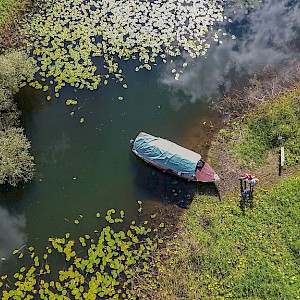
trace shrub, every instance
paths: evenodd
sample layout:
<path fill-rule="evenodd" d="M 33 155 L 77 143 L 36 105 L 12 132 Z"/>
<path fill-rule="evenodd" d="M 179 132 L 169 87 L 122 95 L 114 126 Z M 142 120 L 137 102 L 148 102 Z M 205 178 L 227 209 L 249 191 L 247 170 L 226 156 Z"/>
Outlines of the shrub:
<path fill-rule="evenodd" d="M 13 99 L 11 94 L 10 91 L 4 88 L 0 87 L 0 111 L 6 111 L 10 109 L 13 105 Z"/>
<path fill-rule="evenodd" d="M 17 125 L 20 112 L 13 100 L 13 94 L 17 93 L 22 86 L 29 80 L 33 80 L 34 66 L 25 52 L 13 50 L 4 55 L 0 55 L 0 185 L 7 182 L 14 186 L 20 181 L 26 182 L 32 179 L 34 172 L 34 167 L 33 158 L 28 151 L 30 144 L 26 137 L 23 133 L 23 129 L 20 129 L 13 127 Z"/>
<path fill-rule="evenodd" d="M 0 184 L 7 182 L 14 186 L 21 181 L 28 182 L 33 178 L 34 172 L 34 165 L 33 158 L 28 151 L 30 147 L 30 143 L 26 137 L 23 133 L 23 129 L 11 127 L 3 131 L 0 131 Z"/>
<path fill-rule="evenodd" d="M 34 65 L 31 59 L 27 55 L 24 51 L 13 50 L 5 54 L 0 56 L 0 88 L 8 90 L 12 94 L 17 93 L 22 86 L 28 81 L 32 80 L 35 70 Z"/>

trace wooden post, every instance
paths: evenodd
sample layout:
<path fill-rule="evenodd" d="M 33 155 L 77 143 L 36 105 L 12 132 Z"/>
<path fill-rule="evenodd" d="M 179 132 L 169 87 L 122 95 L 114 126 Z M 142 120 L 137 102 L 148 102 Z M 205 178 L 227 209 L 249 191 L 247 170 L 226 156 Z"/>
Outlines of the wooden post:
<path fill-rule="evenodd" d="M 284 147 L 281 147 L 280 152 L 279 167 L 279 175 L 280 177 L 282 173 L 282 169 L 284 165 L 285 157 L 284 151 Z"/>
<path fill-rule="evenodd" d="M 244 179 L 240 178 L 239 177 L 240 183 L 241 194 L 242 194 L 244 190 L 243 187 L 243 180 Z"/>
<path fill-rule="evenodd" d="M 281 167 L 283 167 L 285 159 L 284 148 L 285 147 L 281 147 Z"/>

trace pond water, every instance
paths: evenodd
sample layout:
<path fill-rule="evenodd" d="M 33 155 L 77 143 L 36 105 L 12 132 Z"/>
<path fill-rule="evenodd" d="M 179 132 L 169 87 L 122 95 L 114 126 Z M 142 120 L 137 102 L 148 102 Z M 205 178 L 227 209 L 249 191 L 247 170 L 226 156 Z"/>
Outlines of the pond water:
<path fill-rule="evenodd" d="M 196 185 L 188 184 L 174 177 L 163 174 L 137 159 L 131 151 L 129 141 L 142 131 L 166 138 L 202 154 L 205 159 L 207 148 L 212 136 L 212 125 L 215 129 L 220 126 L 221 117 L 209 107 L 223 90 L 228 90 L 237 83 L 239 79 L 260 70 L 267 64 L 280 65 L 295 57 L 300 47 L 299 37 L 300 9 L 297 1 L 267 1 L 256 13 L 246 17 L 238 17 L 238 21 L 229 28 L 237 37 L 237 41 L 225 40 L 221 45 L 211 48 L 206 57 L 193 60 L 186 58 L 189 64 L 179 81 L 175 81 L 171 70 L 175 64 L 182 64 L 181 60 L 159 66 L 150 72 L 145 70 L 136 73 L 129 63 L 122 65 L 128 87 L 125 91 L 120 85 L 111 83 L 94 91 L 78 91 L 65 87 L 61 92 L 61 99 L 46 101 L 46 93 L 34 90 L 28 87 L 22 89 L 17 98 L 20 107 L 23 112 L 22 123 L 31 142 L 36 165 L 36 176 L 32 183 L 16 188 L 2 187 L 0 193 L 0 257 L 9 257 L 11 252 L 26 243 L 43 250 L 49 236 L 59 236 L 67 232 L 86 233 L 100 225 L 95 216 L 97 212 L 105 213 L 109 209 L 124 210 L 128 221 L 137 218 L 138 200 L 142 200 L 145 208 L 149 212 L 169 206 L 166 202 L 174 203 L 178 214 L 189 202 L 190 196 L 196 187 L 201 192 L 214 192 L 213 186 L 204 184 Z M 76 107 L 74 117 L 69 116 L 72 109 L 64 104 L 67 98 L 78 99 L 80 104 Z M 73 220 L 83 215 L 81 225 L 75 225 Z M 9 259 L 7 264 L 0 266 L 4 271 L 11 265 Z M 123 102 L 118 100 L 118 96 L 124 96 Z M 79 122 L 83 116 L 84 123 Z"/>

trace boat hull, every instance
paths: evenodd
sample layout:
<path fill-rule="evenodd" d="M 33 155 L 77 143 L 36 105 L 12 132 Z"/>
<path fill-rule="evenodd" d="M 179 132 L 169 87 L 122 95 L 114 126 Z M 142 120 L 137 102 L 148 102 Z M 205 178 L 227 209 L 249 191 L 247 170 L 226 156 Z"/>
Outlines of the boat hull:
<path fill-rule="evenodd" d="M 204 165 L 200 168 L 196 167 L 195 159 L 194 161 L 195 165 L 194 172 L 187 174 L 178 169 L 178 165 L 174 166 L 174 168 L 177 167 L 177 170 L 172 169 L 172 164 L 170 168 L 163 164 L 162 164 L 160 158 L 164 155 L 159 155 L 159 160 L 155 155 L 153 160 L 145 155 L 141 155 L 147 152 L 137 151 L 139 150 L 138 145 L 135 149 L 135 141 L 139 138 L 151 138 L 161 140 L 158 138 L 143 132 L 142 131 L 132 143 L 132 150 L 135 155 L 147 163 L 163 171 L 181 178 L 185 179 L 189 181 L 200 182 L 214 182 L 219 180 L 220 178 L 207 162 L 201 161 Z M 175 149 L 182 153 L 186 154 L 186 153 L 192 157 L 198 159 L 195 155 L 199 155 L 199 161 L 201 158 L 201 156 L 192 151 L 177 145 L 173 143 L 168 141 L 171 146 L 175 146 Z M 171 159 L 167 156 L 167 160 L 170 161 L 174 155 L 178 155 L 175 153 L 171 153 Z M 149 145 L 147 145 L 147 150 L 150 157 L 153 154 L 149 152 Z M 168 140 L 160 139 L 165 143 Z M 154 150 L 151 147 L 150 150 Z M 148 144 L 153 143 L 152 141 Z M 165 151 L 162 149 L 158 149 L 160 150 Z M 157 148 L 157 146 L 154 147 Z"/>

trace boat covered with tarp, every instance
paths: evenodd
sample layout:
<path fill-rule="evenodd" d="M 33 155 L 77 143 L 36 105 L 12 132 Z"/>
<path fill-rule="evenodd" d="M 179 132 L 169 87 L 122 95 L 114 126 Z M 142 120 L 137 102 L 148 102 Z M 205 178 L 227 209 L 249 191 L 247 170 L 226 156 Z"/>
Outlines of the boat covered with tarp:
<path fill-rule="evenodd" d="M 219 177 L 207 162 L 203 161 L 200 154 L 185 148 L 165 139 L 148 134 L 142 131 L 132 142 L 132 151 L 139 157 L 146 162 L 162 170 L 191 181 L 210 182 L 214 182 L 220 179 Z"/>

